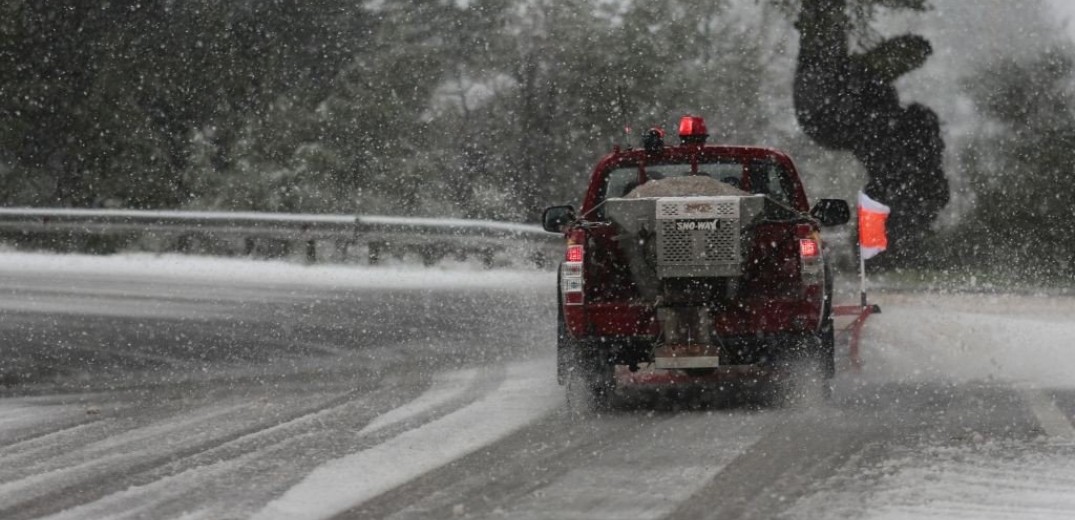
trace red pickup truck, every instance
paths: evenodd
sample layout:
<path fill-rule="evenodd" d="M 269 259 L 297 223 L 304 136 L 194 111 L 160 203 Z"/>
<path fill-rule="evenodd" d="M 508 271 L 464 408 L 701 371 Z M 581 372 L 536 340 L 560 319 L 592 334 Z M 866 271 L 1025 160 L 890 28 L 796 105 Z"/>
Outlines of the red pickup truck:
<path fill-rule="evenodd" d="M 640 149 L 615 149 L 596 165 L 579 211 L 568 205 L 546 208 L 542 221 L 546 230 L 563 233 L 567 243 L 565 258 L 559 269 L 557 358 L 559 383 L 568 386 L 569 401 L 590 408 L 608 406 L 623 375 L 645 370 L 690 379 L 709 380 L 740 376 L 780 381 L 803 366 L 827 396 L 833 370 L 832 282 L 819 227 L 846 224 L 851 214 L 844 200 L 822 199 L 811 209 L 795 166 L 785 153 L 765 147 L 708 145 L 705 123 L 700 117 L 686 116 L 680 122 L 678 147 L 666 145 L 660 129 L 649 130 Z"/>

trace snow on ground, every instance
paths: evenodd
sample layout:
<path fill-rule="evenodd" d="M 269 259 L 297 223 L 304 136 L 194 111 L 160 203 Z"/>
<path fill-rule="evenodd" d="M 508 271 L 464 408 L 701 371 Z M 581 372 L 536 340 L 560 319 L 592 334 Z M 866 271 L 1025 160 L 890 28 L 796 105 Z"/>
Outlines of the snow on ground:
<path fill-rule="evenodd" d="M 77 405 L 62 404 L 32 397 L 30 398 L 13 398 L 0 400 L 0 439 L 16 434 L 26 429 L 52 422 L 57 422 L 64 419 L 85 415 L 85 410 Z"/>
<path fill-rule="evenodd" d="M 296 518 L 329 518 L 423 474 L 438 468 L 507 436 L 553 410 L 564 398 L 552 377 L 538 365 L 548 362 L 542 361 L 509 365 L 506 381 L 494 392 L 474 403 L 437 420 L 402 434 L 380 445 L 322 465 L 256 515 L 255 519 Z M 436 400 L 424 396 L 421 400 Z"/>
<path fill-rule="evenodd" d="M 847 470 L 819 484 L 820 491 L 799 501 L 783 518 L 798 519 L 827 518 L 852 518 L 870 520 L 923 519 L 970 520 L 1075 519 L 1075 436 L 1070 417 L 1051 400 L 1052 390 L 1075 388 L 1075 319 L 1075 298 L 1050 296 L 911 293 L 871 295 L 884 312 L 870 317 L 862 341 L 862 355 L 865 365 L 860 376 L 864 381 L 935 382 L 990 382 L 1015 386 L 1049 438 L 1027 444 L 981 438 L 971 431 L 965 445 L 922 445 L 879 463 L 869 471 Z"/>
<path fill-rule="evenodd" d="M 415 266 L 374 267 L 351 265 L 301 265 L 278 261 L 189 256 L 183 255 L 129 254 L 107 256 L 66 255 L 14 252 L 1 252 L 0 257 L 0 274 L 37 273 L 54 273 L 111 276 L 121 272 L 129 278 L 210 282 L 272 286 L 307 286 L 323 288 L 420 289 L 498 288 L 521 289 L 550 286 L 555 274 L 549 271 L 519 270 L 487 270 L 466 265 L 426 268 Z"/>
<path fill-rule="evenodd" d="M 867 366 L 863 373 L 864 377 L 892 380 L 940 380 L 947 381 L 994 380 L 1025 383 L 1048 388 L 1069 388 L 1075 385 L 1075 320 L 1075 298 L 1043 296 L 956 294 L 883 294 L 874 297 L 882 305 L 883 313 L 869 318 L 862 344 L 862 355 Z"/>
<path fill-rule="evenodd" d="M 866 366 L 861 377 L 869 381 L 995 381 L 1044 388 L 1072 388 L 1075 360 L 1075 299 L 1067 297 L 930 293 L 871 295 L 883 308 L 883 314 L 869 318 L 861 350 Z M 923 446 L 879 463 L 871 474 L 839 474 L 789 510 L 788 518 L 941 519 L 1075 519 L 1075 446 L 1069 444 L 1011 445 L 987 440 L 962 446 Z M 328 517 L 501 439 L 558 406 L 563 397 L 548 373 L 529 364 L 514 364 L 501 388 L 468 406 L 367 449 L 324 464 L 260 512 L 260 518 L 284 518 L 297 511 L 305 517 Z M 376 267 L 328 265 L 304 266 L 280 262 L 164 255 L 127 255 L 104 257 L 0 252 L 0 275 L 15 276 L 24 273 L 114 277 L 117 272 L 139 279 L 234 284 L 388 289 L 499 288 L 513 290 L 550 287 L 552 272 L 484 270 L 462 266 L 443 268 Z M 370 425 L 366 435 L 457 398 L 473 374 L 462 371 L 437 381 L 427 394 Z M 101 507 L 108 511 L 129 507 L 136 514 L 145 494 L 163 493 L 180 481 L 199 482 L 205 475 L 193 471 L 152 486 L 127 490 L 86 508 Z M 0 431 L 32 425 L 53 413 L 79 413 L 79 409 L 28 409 L 13 401 L 0 411 Z M 98 510 L 82 509 L 68 511 L 71 518 Z M 204 471 L 225 471 L 221 465 Z"/>
<path fill-rule="evenodd" d="M 899 470 L 881 481 L 879 488 L 873 492 L 874 509 L 865 518 L 880 520 L 911 518 L 922 519 L 944 518 L 991 519 L 1058 519 L 1075 517 L 1075 465 L 1071 464 L 1073 453 L 1069 449 L 1063 455 L 1029 452 L 1021 448 L 999 445 L 989 445 L 979 448 L 931 449 L 895 463 Z"/>
<path fill-rule="evenodd" d="M 949 520 L 1055 520 L 1075 518 L 1075 452 L 1075 447 L 1067 446 L 1045 450 L 988 442 L 970 447 L 934 447 L 879 464 L 871 474 L 846 475 L 828 485 L 838 491 L 817 494 L 803 499 L 785 518 L 802 519 L 825 518 L 854 518 L 866 520 L 940 519 Z"/>
<path fill-rule="evenodd" d="M 463 397 L 468 387 L 478 376 L 478 369 L 467 369 L 440 374 L 434 377 L 434 382 L 430 389 L 424 393 L 418 398 L 403 406 L 391 410 L 379 416 L 359 431 L 358 435 L 370 434 L 396 425 L 418 416 L 435 410 Z"/>

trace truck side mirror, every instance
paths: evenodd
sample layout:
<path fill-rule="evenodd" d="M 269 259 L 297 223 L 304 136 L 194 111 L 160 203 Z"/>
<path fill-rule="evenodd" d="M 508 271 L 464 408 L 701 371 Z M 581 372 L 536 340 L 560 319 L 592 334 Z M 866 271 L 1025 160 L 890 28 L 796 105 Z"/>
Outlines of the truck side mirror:
<path fill-rule="evenodd" d="M 850 209 L 846 201 L 841 199 L 820 199 L 812 209 L 809 214 L 814 218 L 820 221 L 821 225 L 827 227 L 843 225 L 849 222 L 851 214 Z"/>
<path fill-rule="evenodd" d="M 567 224 L 575 220 L 575 211 L 573 207 L 568 204 L 563 206 L 553 206 L 544 210 L 542 220 L 544 230 L 549 232 L 560 233 Z"/>

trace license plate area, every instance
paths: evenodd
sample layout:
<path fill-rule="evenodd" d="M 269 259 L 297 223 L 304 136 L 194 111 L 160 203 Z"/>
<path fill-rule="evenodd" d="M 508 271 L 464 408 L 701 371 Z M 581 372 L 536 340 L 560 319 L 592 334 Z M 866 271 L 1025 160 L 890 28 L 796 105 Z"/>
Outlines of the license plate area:
<path fill-rule="evenodd" d="M 654 360 L 654 368 L 661 369 L 683 369 L 716 368 L 721 366 L 719 353 L 716 347 L 701 345 L 677 345 L 673 346 L 663 346 L 657 349 Z"/>

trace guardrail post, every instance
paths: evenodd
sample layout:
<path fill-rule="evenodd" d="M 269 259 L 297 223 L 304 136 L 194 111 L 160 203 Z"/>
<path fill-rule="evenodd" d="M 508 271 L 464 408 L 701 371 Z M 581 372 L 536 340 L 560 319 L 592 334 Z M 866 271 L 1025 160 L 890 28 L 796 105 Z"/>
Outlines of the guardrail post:
<path fill-rule="evenodd" d="M 367 257 L 369 265 L 376 265 L 380 262 L 381 252 L 382 247 L 380 241 L 368 241 L 368 252 Z"/>
<path fill-rule="evenodd" d="M 495 263 L 496 250 L 491 247 L 487 247 L 480 250 L 481 261 L 484 269 L 491 269 L 494 267 Z"/>
<path fill-rule="evenodd" d="M 347 258 L 347 253 L 349 246 L 352 242 L 352 239 L 348 238 L 337 238 L 334 242 L 333 260 L 337 262 L 344 262 Z"/>

